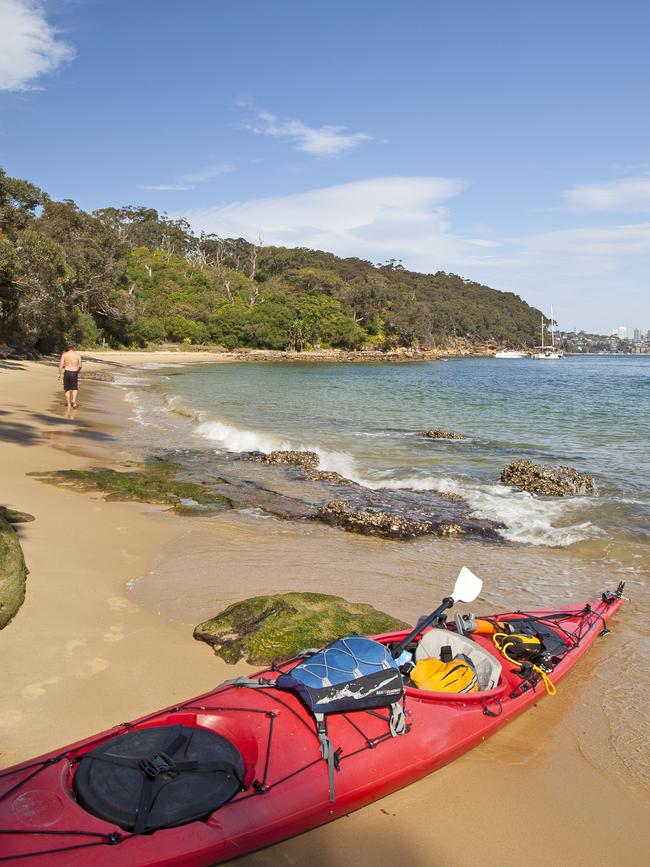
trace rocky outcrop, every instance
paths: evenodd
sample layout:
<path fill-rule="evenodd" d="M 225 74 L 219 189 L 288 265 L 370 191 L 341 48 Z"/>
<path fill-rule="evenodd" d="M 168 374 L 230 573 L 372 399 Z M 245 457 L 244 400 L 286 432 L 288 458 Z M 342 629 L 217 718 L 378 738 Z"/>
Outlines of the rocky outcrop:
<path fill-rule="evenodd" d="M 208 643 L 217 655 L 232 664 L 242 658 L 254 665 L 265 664 L 294 656 L 304 649 L 322 646 L 351 632 L 362 634 L 373 634 L 406 628 L 407 624 L 366 604 L 351 603 L 340 597 L 307 592 L 254 597 L 233 604 L 214 617 L 198 625 L 194 631 L 194 638 Z"/>
<path fill-rule="evenodd" d="M 265 454 L 257 453 L 249 455 L 249 459 L 258 463 L 271 464 L 281 464 L 298 466 L 307 469 L 314 469 L 318 467 L 319 463 L 319 457 L 315 452 L 296 450 L 278 450 Z"/>
<path fill-rule="evenodd" d="M 0 629 L 4 628 L 12 619 L 24 601 L 26 584 L 27 570 L 19 540 L 17 534 L 5 518 L 0 515 Z"/>
<path fill-rule="evenodd" d="M 421 436 L 432 439 L 453 440 L 464 440 L 463 436 L 457 432 L 447 431 L 437 427 L 419 432 Z"/>
<path fill-rule="evenodd" d="M 580 473 L 572 467 L 566 466 L 555 467 L 550 465 L 536 464 L 529 460 L 519 460 L 511 463 L 502 472 L 500 478 L 502 482 L 528 492 L 543 495 L 564 497 L 569 496 L 593 494 L 595 489 L 593 476 Z"/>
<path fill-rule="evenodd" d="M 150 503 L 166 503 L 187 514 L 198 511 L 192 507 L 202 507 L 197 510 L 201 513 L 218 511 L 231 507 L 231 502 L 225 497 L 210 491 L 202 484 L 180 478 L 183 468 L 179 465 L 163 460 L 153 459 L 136 470 L 122 471 L 101 467 L 84 470 L 62 470 L 45 473 L 30 473 L 42 481 L 80 491 L 99 491 L 105 494 L 107 500 L 132 500 Z"/>
<path fill-rule="evenodd" d="M 346 502 L 339 500 L 334 500 L 319 509 L 318 516 L 327 523 L 333 524 L 351 532 L 396 539 L 405 539 L 434 534 L 444 536 L 457 535 L 464 532 L 460 524 L 448 520 L 436 521 L 398 515 L 377 509 L 351 510 Z"/>

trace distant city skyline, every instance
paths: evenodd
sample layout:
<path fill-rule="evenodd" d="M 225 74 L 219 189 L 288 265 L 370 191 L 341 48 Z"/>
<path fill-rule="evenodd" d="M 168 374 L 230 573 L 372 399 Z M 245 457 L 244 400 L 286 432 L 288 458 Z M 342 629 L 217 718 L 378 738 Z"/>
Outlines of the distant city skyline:
<path fill-rule="evenodd" d="M 234 2 L 90 0 L 0 0 L 0 164 L 10 175 L 29 179 L 57 199 L 72 198 L 85 210 L 136 203 L 188 220 L 195 230 L 291 246 L 307 246 L 379 262 L 394 258 L 415 271 L 448 271 L 517 294 L 549 316 L 551 303 L 562 331 L 576 324 L 592 333 L 610 334 L 613 322 L 650 322 L 650 177 L 648 113 L 650 5 L 639 0 L 528 3 L 444 3 L 421 0 L 306 3 L 296 0 Z"/>

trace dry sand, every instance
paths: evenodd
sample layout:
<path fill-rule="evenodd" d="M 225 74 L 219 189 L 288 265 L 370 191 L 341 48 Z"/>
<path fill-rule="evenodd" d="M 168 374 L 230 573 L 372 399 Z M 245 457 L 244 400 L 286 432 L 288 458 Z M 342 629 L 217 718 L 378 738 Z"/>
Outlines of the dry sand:
<path fill-rule="evenodd" d="M 79 411 L 66 419 L 54 367 L 30 362 L 0 362 L 0 500 L 5 505 L 35 514 L 36 522 L 18 526 L 30 573 L 26 601 L 13 623 L 0 633 L 0 653 L 3 676 L 0 703 L 0 765 L 11 764 L 206 689 L 240 669 L 227 667 L 191 638 L 191 629 L 139 605 L 125 594 L 125 581 L 147 573 L 156 554 L 186 533 L 187 522 L 157 507 L 104 501 L 100 495 L 82 494 L 45 485 L 26 473 L 124 460 L 124 453 L 112 450 L 114 426 L 126 422 L 124 407 L 112 385 L 82 383 Z M 599 645 L 565 682 L 558 698 L 544 701 L 485 744 L 434 775 L 340 821 L 237 861 L 243 866 L 309 864 L 314 867 L 340 867 L 351 864 L 393 867 L 396 861 L 419 867 L 466 867 L 477 862 L 498 866 L 515 858 L 532 865 L 634 865 L 646 863 L 648 805 L 647 792 L 637 792 L 589 761 L 587 744 L 606 744 L 611 736 L 594 701 L 594 676 L 607 661 L 606 651 Z M 179 363 L 216 360 L 178 353 L 113 353 L 99 366 Z"/>

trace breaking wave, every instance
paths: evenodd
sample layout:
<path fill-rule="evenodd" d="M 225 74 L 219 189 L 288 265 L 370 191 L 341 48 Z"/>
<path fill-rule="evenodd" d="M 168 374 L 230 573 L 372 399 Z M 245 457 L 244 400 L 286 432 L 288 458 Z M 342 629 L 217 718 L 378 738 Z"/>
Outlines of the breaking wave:
<path fill-rule="evenodd" d="M 220 421 L 204 421 L 197 426 L 195 433 L 234 453 L 253 451 L 268 453 L 275 450 L 309 450 L 319 455 L 321 469 L 340 473 L 344 477 L 373 490 L 407 490 L 421 492 L 432 491 L 459 495 L 469 503 L 472 517 L 495 521 L 506 525 L 499 533 L 508 541 L 557 547 L 565 547 L 580 541 L 602 535 L 602 531 L 588 521 L 567 524 L 576 508 L 584 508 L 584 501 L 568 500 L 558 501 L 542 500 L 526 492 L 516 491 L 501 485 L 484 484 L 427 475 L 398 478 L 393 475 L 394 471 L 361 471 L 354 457 L 346 452 L 328 450 L 318 445 L 297 443 L 273 434 L 243 429 Z"/>
<path fill-rule="evenodd" d="M 554 526 L 570 519 L 574 510 L 584 508 L 584 500 L 542 500 L 529 493 L 515 490 L 501 485 L 483 484 L 446 478 L 425 477 L 387 478 L 363 483 L 375 489 L 388 489 L 441 492 L 455 494 L 462 497 L 470 504 L 472 517 L 500 522 L 506 527 L 498 532 L 508 541 L 557 547 L 565 547 L 577 542 L 603 535 L 603 531 L 588 521 L 562 526 Z"/>
<path fill-rule="evenodd" d="M 542 498 L 498 484 L 480 482 L 467 477 L 454 478 L 414 472 L 405 466 L 400 477 L 399 468 L 381 469 L 361 465 L 350 452 L 328 449 L 320 445 L 263 431 L 246 429 L 208 416 L 206 412 L 187 405 L 179 395 L 168 395 L 160 409 L 194 423 L 194 435 L 230 453 L 259 452 L 267 454 L 276 450 L 306 450 L 315 452 L 319 457 L 321 469 L 333 472 L 372 490 L 451 493 L 460 496 L 469 504 L 471 517 L 499 522 L 505 527 L 498 531 L 503 538 L 511 542 L 554 547 L 566 547 L 575 543 L 603 535 L 603 531 L 584 518 L 585 498 L 557 499 Z M 122 376 L 117 383 L 125 390 L 125 398 L 132 408 L 132 417 L 141 425 L 147 425 L 153 421 L 149 416 L 153 408 L 142 404 L 132 386 L 142 382 L 138 378 Z M 357 435 L 378 439 L 385 436 L 398 438 L 411 437 L 411 432 L 394 429 L 390 431 L 357 431 Z M 578 511 L 582 520 L 576 520 Z"/>
<path fill-rule="evenodd" d="M 315 452 L 320 458 L 319 468 L 325 470 L 339 473 L 345 477 L 363 484 L 357 477 L 358 473 L 355 459 L 349 453 L 329 450 L 317 445 L 297 443 L 277 435 L 242 429 L 220 421 L 211 420 L 203 422 L 196 427 L 195 433 L 217 444 L 228 451 L 236 453 L 256 451 L 266 454 L 276 450 L 305 450 Z"/>

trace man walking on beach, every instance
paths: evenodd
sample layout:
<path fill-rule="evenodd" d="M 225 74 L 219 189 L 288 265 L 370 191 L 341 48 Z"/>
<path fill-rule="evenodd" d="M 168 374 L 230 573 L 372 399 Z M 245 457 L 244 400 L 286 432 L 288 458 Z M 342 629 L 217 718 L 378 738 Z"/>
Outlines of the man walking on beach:
<path fill-rule="evenodd" d="M 80 353 L 76 351 L 76 343 L 70 342 L 66 351 L 62 353 L 59 368 L 59 380 L 63 374 L 63 386 L 68 408 L 77 408 L 78 376 L 82 368 L 82 361 Z"/>

